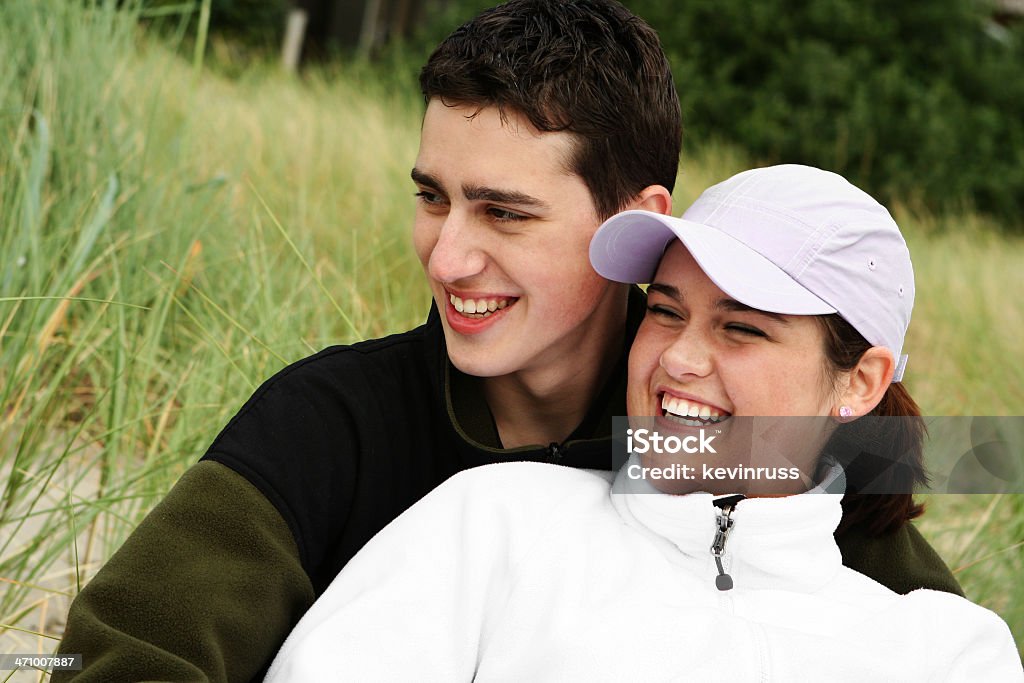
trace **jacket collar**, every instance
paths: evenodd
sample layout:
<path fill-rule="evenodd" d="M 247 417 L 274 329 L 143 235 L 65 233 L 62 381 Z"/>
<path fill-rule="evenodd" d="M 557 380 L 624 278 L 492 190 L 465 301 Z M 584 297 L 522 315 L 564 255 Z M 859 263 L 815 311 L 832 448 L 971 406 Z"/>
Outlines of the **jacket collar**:
<path fill-rule="evenodd" d="M 782 497 L 749 498 L 739 501 L 730 515 L 734 525 L 727 535 L 723 562 L 737 589 L 783 589 L 804 592 L 814 591 L 833 578 L 843 564 L 833 534 L 841 518 L 841 493 L 825 493 L 823 485 L 805 493 Z M 672 495 L 659 492 L 648 481 L 628 476 L 629 465 L 637 463 L 634 456 L 618 473 L 611 488 L 612 504 L 626 523 L 654 536 L 670 550 L 676 561 L 686 564 L 699 576 L 707 576 L 708 585 L 713 591 L 718 571 L 710 549 L 715 538 L 720 509 L 713 504 L 717 496 L 707 493 Z M 834 481 L 841 472 L 836 465 L 829 471 L 826 481 Z M 833 492 L 837 487 L 824 485 Z"/>

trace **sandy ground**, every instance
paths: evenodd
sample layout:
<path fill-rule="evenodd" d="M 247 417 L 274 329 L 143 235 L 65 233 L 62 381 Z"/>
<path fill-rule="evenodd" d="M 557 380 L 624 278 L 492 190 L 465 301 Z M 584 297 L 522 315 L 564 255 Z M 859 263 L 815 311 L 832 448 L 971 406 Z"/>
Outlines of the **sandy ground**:
<path fill-rule="evenodd" d="M 66 615 L 76 583 L 75 552 L 71 546 L 57 555 L 42 573 L 37 573 L 31 580 L 33 585 L 27 598 L 20 601 L 20 606 L 29 610 L 22 614 L 0 614 L 0 623 L 53 637 L 45 637 L 11 629 L 0 632 L 0 653 L 46 654 L 54 652 L 65 625 Z M 53 477 L 49 486 L 33 508 L 36 512 L 66 507 L 68 485 L 81 476 L 72 493 L 73 498 L 96 498 L 99 482 L 98 469 L 86 467 L 88 458 L 68 459 L 67 465 Z M 0 536 L 16 535 L 7 553 L 14 556 L 42 532 L 48 515 L 36 514 L 25 518 L 20 527 L 16 521 L 9 521 L 0 526 Z M 89 543 L 90 529 L 82 528 L 77 533 L 79 565 L 86 578 L 98 569 L 99 562 L 84 558 L 85 549 Z M 0 671 L 0 681 L 23 682 L 48 680 L 48 675 L 37 671 L 17 671 L 8 679 L 9 671 Z M 0 574 L 0 595 L 15 590 L 11 577 Z M 95 534 L 90 554 L 93 558 L 105 556 L 98 542 L 101 534 Z M 0 482 L 7 483 L 13 462 L 4 462 L 0 467 Z M 24 509 L 14 512 L 15 517 L 24 516 Z M 14 459 L 0 458 L 5 461 Z"/>

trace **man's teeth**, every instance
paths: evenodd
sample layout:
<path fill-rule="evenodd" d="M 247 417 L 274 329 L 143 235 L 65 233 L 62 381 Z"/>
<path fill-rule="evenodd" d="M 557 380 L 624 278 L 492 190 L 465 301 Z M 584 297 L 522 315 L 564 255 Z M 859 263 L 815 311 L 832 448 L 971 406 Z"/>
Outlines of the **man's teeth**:
<path fill-rule="evenodd" d="M 479 317 L 488 317 L 496 311 L 503 309 L 515 301 L 506 298 L 496 299 L 462 299 L 454 295 L 450 295 L 450 300 L 454 308 L 463 315 Z"/>
<path fill-rule="evenodd" d="M 662 407 L 666 418 L 690 426 L 703 426 L 720 422 L 729 416 L 705 404 L 689 401 L 664 394 L 662 400 Z"/>

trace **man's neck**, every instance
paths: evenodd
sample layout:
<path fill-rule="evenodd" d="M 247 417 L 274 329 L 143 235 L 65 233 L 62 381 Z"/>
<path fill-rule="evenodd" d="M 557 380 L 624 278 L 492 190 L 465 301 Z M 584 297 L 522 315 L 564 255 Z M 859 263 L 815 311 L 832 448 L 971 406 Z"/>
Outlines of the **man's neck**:
<path fill-rule="evenodd" d="M 614 369 L 621 354 L 626 321 L 626 303 L 624 299 L 602 326 L 609 333 L 602 335 L 591 335 L 560 362 L 538 369 L 528 369 L 507 375 L 481 379 L 484 395 L 493 416 L 503 448 L 541 444 L 562 443 L 583 420 L 602 387 Z"/>

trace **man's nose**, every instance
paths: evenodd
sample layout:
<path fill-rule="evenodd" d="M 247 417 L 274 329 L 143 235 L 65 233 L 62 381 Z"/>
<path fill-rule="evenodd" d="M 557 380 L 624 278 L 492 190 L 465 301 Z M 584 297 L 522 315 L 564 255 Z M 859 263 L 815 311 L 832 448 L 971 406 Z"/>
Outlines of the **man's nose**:
<path fill-rule="evenodd" d="M 486 265 L 487 257 L 481 243 L 481 236 L 478 229 L 462 212 L 451 211 L 446 217 L 439 230 L 438 238 L 430 255 L 428 269 L 430 276 L 437 281 L 444 283 L 455 283 L 469 279 L 481 273 Z"/>

